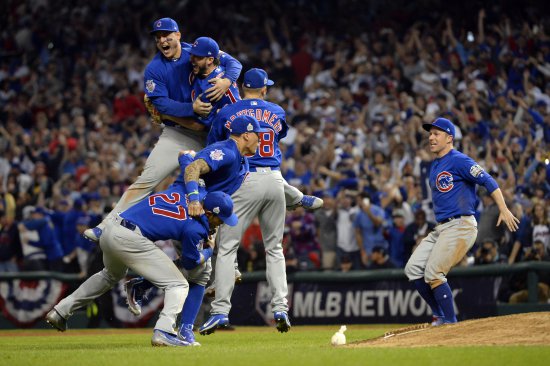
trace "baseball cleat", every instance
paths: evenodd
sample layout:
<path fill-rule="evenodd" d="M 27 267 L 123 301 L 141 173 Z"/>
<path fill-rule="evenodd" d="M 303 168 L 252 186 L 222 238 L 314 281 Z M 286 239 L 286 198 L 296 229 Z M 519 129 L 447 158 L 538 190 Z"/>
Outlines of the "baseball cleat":
<path fill-rule="evenodd" d="M 61 316 L 54 307 L 46 316 L 45 318 L 46 322 L 50 324 L 53 327 L 62 332 L 66 331 L 67 327 L 67 323 L 66 319 Z"/>
<path fill-rule="evenodd" d="M 155 347 L 160 346 L 160 347 L 167 346 L 191 346 L 188 342 L 178 339 L 177 336 L 158 329 L 154 329 L 153 335 L 151 341 L 151 345 Z"/>
<path fill-rule="evenodd" d="M 323 200 L 317 197 L 308 195 L 304 195 L 302 199 L 302 200 L 295 204 L 286 207 L 287 211 L 291 211 L 299 207 L 304 207 L 305 209 L 312 210 L 316 210 L 322 207 L 324 203 Z"/>
<path fill-rule="evenodd" d="M 142 300 L 145 294 L 146 290 L 140 286 L 143 282 L 143 277 L 137 277 L 125 282 L 124 287 L 126 293 L 127 299 L 128 309 L 133 315 L 137 316 L 141 315 Z"/>
<path fill-rule="evenodd" d="M 189 343 L 192 346 L 201 346 L 201 344 L 200 343 L 196 341 L 195 336 L 193 330 L 193 324 L 182 324 L 179 329 L 178 333 L 178 337 L 179 339 Z"/>
<path fill-rule="evenodd" d="M 95 228 L 90 228 L 84 231 L 83 236 L 87 239 L 91 241 L 96 243 L 100 241 L 99 240 L 102 234 L 102 229 L 98 227 L 93 227 Z"/>
<path fill-rule="evenodd" d="M 291 327 L 291 324 L 289 320 L 288 314 L 285 312 L 275 312 L 274 314 L 274 318 L 276 323 L 276 327 L 278 331 L 282 333 L 284 332 L 288 332 Z"/>
<path fill-rule="evenodd" d="M 305 209 L 314 210 L 318 209 L 322 207 L 324 203 L 323 200 L 317 197 L 308 195 L 304 195 L 301 201 L 300 202 L 301 206 L 305 208 Z"/>
<path fill-rule="evenodd" d="M 224 328 L 229 326 L 229 322 L 227 314 L 212 314 L 210 318 L 199 328 L 199 333 L 202 335 L 208 335 L 214 333 L 216 329 L 220 328 Z"/>

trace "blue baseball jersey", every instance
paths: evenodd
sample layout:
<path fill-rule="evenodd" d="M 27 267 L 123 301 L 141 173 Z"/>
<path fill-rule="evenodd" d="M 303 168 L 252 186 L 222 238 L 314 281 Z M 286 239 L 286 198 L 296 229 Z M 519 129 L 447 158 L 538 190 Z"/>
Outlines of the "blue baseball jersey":
<path fill-rule="evenodd" d="M 181 241 L 182 249 L 182 257 L 181 261 L 185 269 L 191 269 L 200 264 L 201 257 L 199 252 L 203 249 L 203 245 L 208 238 L 209 230 L 208 218 L 204 214 L 197 219 L 188 216 L 185 187 L 178 185 L 171 185 L 167 190 L 153 194 L 121 213 L 120 216 L 138 226 L 142 234 L 152 241 L 173 239 Z"/>
<path fill-rule="evenodd" d="M 207 163 L 211 171 L 201 176 L 204 181 L 207 192 L 220 191 L 225 193 L 231 195 L 240 187 L 247 175 L 249 170 L 249 166 L 248 159 L 241 155 L 239 150 L 235 141 L 231 139 L 227 139 L 208 146 L 196 154 L 195 160 L 202 159 Z M 180 156 L 180 167 L 182 160 Z"/>
<path fill-rule="evenodd" d="M 461 215 L 474 215 L 477 198 L 476 199 L 475 186 L 477 184 L 482 185 L 491 193 L 498 188 L 496 181 L 487 173 L 472 159 L 466 155 L 453 149 L 444 156 L 436 159 L 432 162 L 429 179 L 436 221 L 440 222 L 449 218 Z"/>
<path fill-rule="evenodd" d="M 24 226 L 29 230 L 34 230 L 38 231 L 39 241 L 28 241 L 32 246 L 43 248 L 46 254 L 47 260 L 53 260 L 63 257 L 63 252 L 62 247 L 56 235 L 54 226 L 50 218 L 48 216 L 38 219 L 27 220 L 23 222 Z"/>
<path fill-rule="evenodd" d="M 161 114 L 179 117 L 191 117 L 195 116 L 192 105 L 191 98 L 191 93 L 192 87 L 189 81 L 192 74 L 192 70 L 189 52 L 182 48 L 191 47 L 189 43 L 181 42 L 182 49 L 180 58 L 173 60 L 166 59 L 159 51 L 147 66 L 144 73 L 144 87 L 145 93 L 151 100 L 153 104 Z M 225 74 L 232 82 L 236 81 L 240 73 L 242 66 L 239 62 L 228 54 L 222 53 L 220 56 L 220 64 L 225 67 Z"/>
<path fill-rule="evenodd" d="M 254 156 L 247 158 L 251 167 L 279 167 L 282 161 L 282 154 L 279 147 L 279 141 L 286 136 L 288 130 L 288 126 L 286 122 L 286 113 L 279 105 L 260 99 L 246 99 L 227 106 L 220 111 L 212 122 L 212 126 L 207 138 L 207 144 L 211 144 L 215 142 L 227 139 L 230 134 L 230 124 L 236 117 L 244 115 L 252 116 L 259 121 L 260 127 L 271 130 L 260 134 L 260 144 Z"/>
<path fill-rule="evenodd" d="M 198 117 L 199 122 L 203 123 L 209 130 L 213 120 L 221 109 L 228 104 L 232 104 L 240 100 L 241 100 L 236 82 L 232 82 L 231 86 L 220 100 L 212 104 L 212 109 L 210 113 L 207 117 Z M 192 73 L 190 78 L 192 85 L 191 98 L 193 102 L 199 95 L 203 94 L 201 99 L 206 102 L 210 102 L 204 93 L 208 89 L 212 86 L 209 81 L 214 78 L 221 77 L 225 74 L 225 67 L 220 65 L 210 73 L 207 77 L 203 78 L 198 77 Z"/>

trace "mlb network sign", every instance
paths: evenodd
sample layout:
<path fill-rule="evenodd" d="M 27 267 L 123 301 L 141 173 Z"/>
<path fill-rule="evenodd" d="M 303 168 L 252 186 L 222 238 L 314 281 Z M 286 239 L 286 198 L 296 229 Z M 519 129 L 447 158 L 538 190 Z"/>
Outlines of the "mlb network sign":
<path fill-rule="evenodd" d="M 329 324 L 352 323 L 404 323 L 425 322 L 431 319 L 431 310 L 408 281 L 379 281 L 366 283 L 333 283 L 329 282 L 309 283 L 289 283 L 289 293 L 287 299 L 293 324 Z M 496 315 L 496 290 L 500 282 L 496 277 L 490 278 L 467 278 L 455 279 L 449 282 L 453 290 L 455 310 L 460 320 Z M 265 281 L 255 283 L 246 283 L 236 287 L 232 299 L 233 307 L 230 317 L 234 324 L 272 324 L 271 290 Z"/>

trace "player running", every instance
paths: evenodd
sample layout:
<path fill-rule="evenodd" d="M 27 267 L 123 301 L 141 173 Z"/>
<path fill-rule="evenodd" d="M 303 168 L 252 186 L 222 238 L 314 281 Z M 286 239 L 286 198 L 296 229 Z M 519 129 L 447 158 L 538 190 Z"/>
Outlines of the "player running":
<path fill-rule="evenodd" d="M 432 163 L 429 178 L 435 215 L 438 223 L 434 230 L 422 240 L 406 264 L 405 273 L 432 310 L 434 318 L 431 324 L 435 326 L 447 323 L 457 323 L 457 318 L 454 309 L 452 292 L 446 277 L 449 270 L 459 262 L 473 245 L 477 236 L 477 223 L 474 217 L 476 197 L 475 190 L 476 184 L 483 185 L 494 199 L 500 211 L 497 226 L 503 221 L 510 231 L 517 231 L 519 220 L 509 211 L 496 181 L 468 156 L 453 149 L 455 128 L 450 120 L 439 118 L 430 124 L 424 124 L 423 128 L 430 132 L 429 137 L 430 150 L 436 157 Z"/>

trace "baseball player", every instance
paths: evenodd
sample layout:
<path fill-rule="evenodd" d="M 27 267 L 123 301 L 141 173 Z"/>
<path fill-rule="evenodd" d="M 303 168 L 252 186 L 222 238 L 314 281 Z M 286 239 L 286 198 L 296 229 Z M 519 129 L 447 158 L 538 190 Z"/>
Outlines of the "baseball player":
<path fill-rule="evenodd" d="M 315 210 L 323 207 L 323 199 L 313 196 L 305 195 L 295 187 L 290 185 L 284 179 L 284 189 L 286 206 L 289 211 L 301 206 L 307 209 Z M 209 144 L 226 139 L 229 134 L 229 130 L 225 125 L 225 118 L 233 114 L 226 112 L 219 115 L 216 119 L 217 123 L 213 123 L 207 138 L 207 144 Z M 260 148 L 266 151 L 261 153 L 264 159 L 267 154 L 271 154 L 270 166 L 275 165 L 279 166 L 282 160 L 282 154 L 277 146 L 276 152 L 270 152 L 274 143 L 274 135 L 271 133 L 267 134 L 263 134 L 260 143 Z M 267 74 L 264 70 L 258 69 L 251 69 L 249 75 L 256 75 L 257 80 L 262 76 L 264 76 L 265 87 L 273 85 L 273 81 L 267 79 Z M 285 119 L 282 129 L 277 135 L 279 140 L 285 137 L 288 129 Z M 254 109 L 254 117 L 260 121 L 265 118 L 263 115 L 259 115 L 260 111 L 264 111 L 264 106 Z M 248 108 L 249 103 L 245 102 L 233 107 L 233 111 L 241 109 Z M 251 89 L 251 83 L 243 83 L 243 88 Z M 269 114 L 268 121 L 275 118 L 275 114 Z M 261 96 L 260 99 L 264 100 L 266 96 Z M 286 114 L 278 116 L 285 118 Z M 259 97 L 254 94 L 254 98 Z M 239 115 L 245 113 L 241 111 Z M 197 93 L 201 92 L 200 88 Z"/>
<path fill-rule="evenodd" d="M 221 65 L 218 57 L 219 51 L 219 47 L 216 41 L 208 37 L 200 37 L 195 40 L 191 47 L 184 49 L 190 53 L 190 60 L 192 67 L 192 72 L 191 79 L 192 85 L 191 98 L 194 102 L 200 95 L 204 102 L 212 103 L 212 109 L 208 115 L 204 117 L 199 117 L 200 122 L 205 125 L 208 130 L 210 129 L 212 120 L 216 115 L 218 111 L 228 104 L 232 104 L 241 99 L 237 85 L 234 81 L 222 98 L 215 102 L 209 100 L 205 93 L 211 86 L 211 80 L 222 77 L 225 73 L 225 67 Z"/>
<path fill-rule="evenodd" d="M 189 215 L 202 215 L 202 207 L 200 203 L 204 191 L 220 191 L 230 195 L 237 191 L 248 175 L 248 160 L 245 156 L 254 154 L 258 146 L 258 133 L 266 132 L 253 117 L 241 116 L 233 121 L 232 129 L 229 139 L 210 145 L 195 155 L 194 161 L 190 154 L 181 154 L 179 158 L 180 165 L 184 171 L 184 176 L 179 176 L 175 184 L 181 182 L 185 184 L 185 189 L 189 202 Z M 183 307 L 178 334 L 180 338 L 196 346 L 200 346 L 200 342 L 196 342 L 192 328 L 204 296 L 205 286 L 209 279 L 211 271 L 210 263 L 208 262 L 189 272 L 189 268 L 185 267 L 189 275 L 189 294 Z M 132 313 L 139 315 L 141 311 L 140 306 L 141 296 L 153 285 L 138 278 L 126 283 L 126 290 L 129 308 Z M 199 183 L 199 177 L 204 181 L 204 189 Z"/>
<path fill-rule="evenodd" d="M 275 84 L 268 77 L 266 71 L 259 69 L 251 69 L 245 73 L 243 85 L 244 99 L 223 108 L 214 120 L 208 139 L 210 143 L 223 138 L 234 130 L 236 121 L 244 116 L 257 119 L 261 126 L 268 131 L 262 133 L 258 149 L 253 156 L 249 158 L 250 175 L 240 188 L 232 195 L 239 220 L 238 226 L 234 228 L 222 227 L 217 234 L 218 252 L 215 267 L 216 276 L 215 283 L 216 290 L 215 299 L 212 303 L 211 317 L 200 327 L 199 332 L 204 335 L 212 333 L 219 327 L 226 327 L 229 323 L 228 315 L 231 307 L 230 300 L 234 286 L 233 275 L 235 258 L 241 236 L 255 217 L 259 219 L 266 252 L 267 279 L 272 291 L 272 299 L 271 303 L 277 328 L 281 332 L 287 332 L 291 326 L 288 316 L 286 270 L 282 247 L 282 240 L 284 229 L 285 209 L 284 180 L 280 171 L 282 154 L 279 148 L 279 140 L 285 137 L 288 129 L 285 111 L 279 106 L 264 100 L 267 93 L 267 86 Z"/>
<path fill-rule="evenodd" d="M 188 293 L 188 283 L 183 275 L 165 253 L 153 243 L 158 240 L 179 239 L 182 243 L 182 253 L 186 253 L 182 260 L 183 267 L 191 269 L 207 262 L 212 253 L 212 248 L 207 245 L 209 233 L 223 222 L 234 226 L 238 220 L 233 212 L 233 206 L 230 196 L 222 192 L 214 192 L 207 194 L 204 200 L 205 213 L 196 219 L 190 217 L 185 189 L 181 184 L 173 184 L 169 189 L 152 195 L 109 220 L 99 244 L 103 252 L 104 269 L 89 278 L 73 293 L 58 303 L 46 316 L 46 322 L 61 331 L 67 330 L 67 320 L 76 309 L 86 305 L 110 289 L 126 276 L 127 268 L 131 269 L 150 281 L 165 292 L 163 309 L 155 326 L 151 342 L 153 346 L 190 346 L 189 342 L 178 339 L 174 331 L 177 315 L 181 310 Z"/>
<path fill-rule="evenodd" d="M 495 200 L 500 211 L 497 226 L 503 221 L 510 231 L 517 231 L 519 220 L 509 211 L 496 181 L 473 160 L 466 155 L 453 149 L 453 143 L 455 135 L 455 128 L 452 122 L 443 118 L 439 118 L 430 124 L 424 124 L 423 128 L 430 133 L 429 138 L 430 150 L 436 157 L 432 163 L 429 178 L 435 215 L 438 223 L 434 230 L 422 240 L 406 264 L 405 273 L 432 310 L 434 316 L 432 326 L 457 322 L 453 304 L 453 295 L 446 276 L 450 269 L 459 262 L 475 242 L 477 235 L 477 223 L 474 217 L 476 199 L 475 188 L 476 184 L 483 185 Z"/>
<path fill-rule="evenodd" d="M 195 116 L 206 116 L 211 112 L 212 104 L 203 102 L 199 97 L 191 104 L 191 64 L 188 50 L 192 45 L 180 41 L 181 36 L 177 22 L 170 18 L 163 18 L 154 22 L 151 32 L 155 37 L 158 52 L 146 68 L 144 77 L 145 87 L 145 96 L 160 113 L 164 127 L 158 141 L 148 157 L 143 171 L 136 181 L 126 191 L 110 214 L 111 217 L 147 197 L 159 183 L 172 173 L 178 166 L 178 151 L 183 150 L 199 150 L 203 147 L 207 129 Z M 226 68 L 222 78 L 213 78 L 208 81 L 214 86 L 205 91 L 211 101 L 219 101 L 238 77 L 243 66 L 230 55 L 220 52 L 219 56 L 220 64 Z M 106 222 L 105 219 L 101 224 L 84 232 L 85 237 L 93 241 L 98 241 Z"/>

